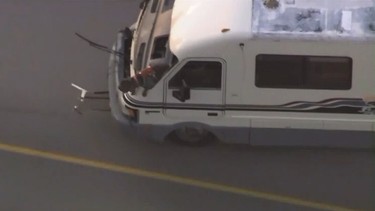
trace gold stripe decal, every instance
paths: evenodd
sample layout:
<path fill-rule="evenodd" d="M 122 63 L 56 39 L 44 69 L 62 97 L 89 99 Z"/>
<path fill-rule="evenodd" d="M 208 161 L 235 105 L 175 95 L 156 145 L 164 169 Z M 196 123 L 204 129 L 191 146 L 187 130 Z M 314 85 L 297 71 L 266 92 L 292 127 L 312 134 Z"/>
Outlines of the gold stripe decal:
<path fill-rule="evenodd" d="M 19 146 L 4 144 L 0 143 L 0 151 L 8 152 L 22 155 L 35 157 L 77 165 L 115 172 L 158 180 L 206 189 L 240 195 L 265 200 L 297 206 L 319 209 L 320 210 L 349 211 L 353 211 L 357 209 L 346 208 L 336 205 L 332 205 L 324 203 L 310 201 L 288 196 L 279 195 L 270 193 L 262 192 L 254 190 L 236 187 L 228 185 L 210 182 L 184 177 L 151 171 L 141 169 L 128 166 L 125 166 L 87 159 L 60 154 Z"/>

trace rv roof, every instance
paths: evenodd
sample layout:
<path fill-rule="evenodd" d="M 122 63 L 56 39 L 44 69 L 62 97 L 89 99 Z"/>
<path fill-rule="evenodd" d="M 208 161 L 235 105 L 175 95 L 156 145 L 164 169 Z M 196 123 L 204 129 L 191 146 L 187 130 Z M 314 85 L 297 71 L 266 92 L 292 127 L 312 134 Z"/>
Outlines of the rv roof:
<path fill-rule="evenodd" d="M 197 56 L 209 47 L 220 47 L 221 49 L 225 40 L 230 40 L 247 37 L 250 37 L 251 33 L 251 14 L 252 0 L 175 0 L 175 2 L 172 14 L 172 19 L 170 39 L 170 47 L 172 52 L 178 57 Z M 223 32 L 228 29 L 227 33 Z"/>
<path fill-rule="evenodd" d="M 222 51 L 224 44 L 230 40 L 244 40 L 254 37 L 270 37 L 294 39 L 334 39 L 373 40 L 375 37 L 375 0 L 175 0 L 172 18 L 170 42 L 172 52 L 178 56 L 191 56 L 204 51 L 209 46 L 220 45 Z M 276 7 L 269 6 L 266 2 L 271 2 L 277 1 Z"/>
<path fill-rule="evenodd" d="M 280 3 L 276 6 L 268 5 L 264 4 L 265 0 L 253 0 L 252 33 L 259 36 L 279 36 L 286 35 L 293 38 L 300 37 L 332 38 L 337 39 L 345 39 L 349 38 L 358 39 L 365 39 L 375 37 L 375 0 L 274 0 Z"/>

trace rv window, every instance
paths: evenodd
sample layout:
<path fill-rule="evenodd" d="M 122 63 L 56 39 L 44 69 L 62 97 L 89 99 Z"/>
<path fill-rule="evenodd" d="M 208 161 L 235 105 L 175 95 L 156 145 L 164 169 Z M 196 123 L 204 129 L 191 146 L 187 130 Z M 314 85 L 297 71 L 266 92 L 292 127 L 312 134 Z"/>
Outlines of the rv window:
<path fill-rule="evenodd" d="M 281 88 L 291 88 L 300 87 L 302 84 L 302 73 L 301 68 L 303 65 L 303 57 L 298 56 L 298 57 L 283 56 L 273 55 L 258 55 L 256 58 L 256 86 L 260 87 Z"/>
<path fill-rule="evenodd" d="M 183 86 L 183 80 L 186 84 L 189 88 L 196 89 L 221 89 L 221 78 L 222 66 L 220 62 L 208 61 L 190 61 L 182 67 L 180 71 L 173 77 L 169 83 L 169 88 L 178 88 Z"/>
<path fill-rule="evenodd" d="M 305 84 L 306 88 L 317 89 L 328 89 L 347 90 L 351 88 L 352 69 L 352 62 L 350 58 L 325 57 L 313 57 L 307 58 L 306 75 L 306 82 Z"/>
<path fill-rule="evenodd" d="M 352 59 L 347 57 L 304 56 L 284 55 L 263 55 L 265 54 L 256 56 L 256 70 L 255 83 L 257 87 L 264 88 L 283 88 L 306 89 L 319 89 L 342 90 L 347 90 L 351 88 L 352 72 Z"/>
<path fill-rule="evenodd" d="M 155 38 L 154 42 L 153 49 L 151 56 L 151 60 L 152 59 L 164 58 L 166 54 L 168 41 L 168 36 L 162 36 L 164 37 L 159 37 Z"/>
<path fill-rule="evenodd" d="M 174 2 L 176 0 L 164 0 L 164 4 L 162 12 L 164 12 L 173 8 Z"/>
<path fill-rule="evenodd" d="M 153 2 L 151 8 L 151 13 L 155 13 L 156 12 L 159 1 L 160 0 L 153 0 Z"/>
<path fill-rule="evenodd" d="M 144 43 L 142 43 L 139 48 L 138 51 L 138 52 L 135 65 L 134 68 L 137 72 L 138 71 L 142 68 L 143 60 L 144 53 L 146 44 Z"/>

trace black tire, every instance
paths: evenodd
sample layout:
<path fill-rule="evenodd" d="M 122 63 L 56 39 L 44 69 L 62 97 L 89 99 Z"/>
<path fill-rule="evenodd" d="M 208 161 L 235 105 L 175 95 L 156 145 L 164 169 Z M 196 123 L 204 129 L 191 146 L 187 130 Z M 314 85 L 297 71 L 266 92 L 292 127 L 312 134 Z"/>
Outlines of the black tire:
<path fill-rule="evenodd" d="M 208 131 L 202 128 L 190 127 L 183 127 L 173 131 L 171 138 L 172 140 L 180 144 L 190 146 L 203 146 L 207 145 L 215 140 L 214 136 Z"/>

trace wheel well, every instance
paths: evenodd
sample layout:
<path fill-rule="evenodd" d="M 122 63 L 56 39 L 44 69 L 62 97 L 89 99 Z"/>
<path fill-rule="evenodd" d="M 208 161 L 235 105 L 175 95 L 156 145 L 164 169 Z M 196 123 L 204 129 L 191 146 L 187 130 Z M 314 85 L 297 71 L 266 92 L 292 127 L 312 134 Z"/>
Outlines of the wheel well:
<path fill-rule="evenodd" d="M 207 145 L 211 143 L 219 141 L 219 139 L 217 135 L 213 132 L 212 128 L 206 125 L 202 124 L 192 123 L 194 124 L 185 124 L 175 125 L 166 136 L 165 140 L 170 141 L 177 142 L 184 145 L 196 146 L 200 146 Z M 195 129 L 202 130 L 206 132 L 205 138 L 201 140 L 196 142 L 189 142 L 182 140 L 178 136 L 178 130 L 182 130 L 180 129 Z"/>

